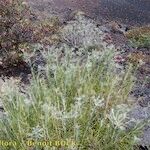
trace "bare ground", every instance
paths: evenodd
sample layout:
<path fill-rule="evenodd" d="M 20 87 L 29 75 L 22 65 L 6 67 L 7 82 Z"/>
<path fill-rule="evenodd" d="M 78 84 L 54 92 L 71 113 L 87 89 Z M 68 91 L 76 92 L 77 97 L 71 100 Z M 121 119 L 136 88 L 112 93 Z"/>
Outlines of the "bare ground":
<path fill-rule="evenodd" d="M 51 13 L 57 14 L 63 18 L 66 19 L 71 12 L 76 10 L 80 10 L 85 12 L 88 16 L 93 18 L 98 21 L 101 22 L 105 20 L 110 20 L 112 21 L 117 20 L 122 23 L 124 23 L 130 25 L 135 25 L 133 26 L 149 24 L 150 22 L 150 1 L 148 0 L 27 0 L 34 9 L 39 12 L 45 14 L 43 15 L 48 15 Z"/>

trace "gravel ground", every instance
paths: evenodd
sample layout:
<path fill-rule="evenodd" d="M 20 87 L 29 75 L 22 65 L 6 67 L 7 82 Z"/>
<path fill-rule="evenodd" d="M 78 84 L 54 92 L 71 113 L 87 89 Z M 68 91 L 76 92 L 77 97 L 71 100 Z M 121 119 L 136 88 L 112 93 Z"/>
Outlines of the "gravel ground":
<path fill-rule="evenodd" d="M 84 11 L 87 15 L 100 22 L 100 23 L 106 20 L 112 21 L 117 20 L 123 23 L 134 26 L 139 25 L 149 24 L 150 22 L 150 1 L 148 0 L 70 0 L 72 1 L 66 0 L 27 0 L 30 4 L 40 15 L 43 14 L 47 16 L 51 14 L 53 14 L 57 15 L 61 18 L 67 19 L 69 14 L 73 11 L 79 10 Z"/>

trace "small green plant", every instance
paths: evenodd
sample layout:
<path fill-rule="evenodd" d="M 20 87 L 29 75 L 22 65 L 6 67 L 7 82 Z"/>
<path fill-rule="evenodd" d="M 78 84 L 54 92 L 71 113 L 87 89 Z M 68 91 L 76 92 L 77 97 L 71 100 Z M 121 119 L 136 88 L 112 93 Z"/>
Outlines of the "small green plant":
<path fill-rule="evenodd" d="M 139 47 L 150 48 L 150 26 L 144 26 L 142 27 L 136 28 L 131 30 L 126 33 L 127 39 L 128 37 L 134 47 Z"/>
<path fill-rule="evenodd" d="M 148 35 L 143 35 L 139 38 L 135 39 L 131 39 L 131 42 L 134 47 L 139 47 L 150 48 L 150 36 Z"/>
<path fill-rule="evenodd" d="M 40 78 L 33 74 L 33 80 L 30 86 L 27 90 L 26 94 L 21 93 L 15 88 L 11 88 L 11 84 L 9 82 L 9 86 L 5 86 L 7 93 L 3 92 L 1 98 L 4 106 L 5 114 L 1 120 L 0 118 L 0 139 L 4 141 L 14 141 L 17 143 L 6 146 L 0 145 L 2 150 L 31 150 L 29 149 L 41 150 L 58 149 L 63 149 L 67 150 L 76 149 L 82 150 L 86 149 L 101 150 L 133 150 L 134 145 L 136 144 L 136 140 L 140 130 L 135 122 L 134 128 L 127 129 L 128 124 L 134 120 L 128 118 L 128 113 L 130 109 L 130 103 L 128 103 L 128 96 L 132 88 L 133 84 L 132 67 L 129 67 L 121 76 L 115 73 L 114 53 L 110 49 L 104 52 L 99 58 L 98 55 L 90 55 L 84 65 L 71 63 L 70 55 L 68 53 L 62 63 L 59 62 L 57 57 L 53 57 L 51 53 L 47 54 L 48 58 L 48 63 L 45 70 L 46 74 L 44 78 Z M 69 144 L 65 143 L 67 140 L 71 141 Z M 43 144 L 43 142 L 47 142 L 47 144 Z"/>

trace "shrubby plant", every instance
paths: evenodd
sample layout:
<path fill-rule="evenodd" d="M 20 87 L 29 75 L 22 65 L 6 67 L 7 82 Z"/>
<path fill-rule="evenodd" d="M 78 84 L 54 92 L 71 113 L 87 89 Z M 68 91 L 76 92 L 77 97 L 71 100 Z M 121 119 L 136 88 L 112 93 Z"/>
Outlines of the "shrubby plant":
<path fill-rule="evenodd" d="M 121 75 L 115 73 L 114 50 L 108 49 L 98 57 L 95 53 L 90 54 L 84 64 L 70 62 L 71 51 L 67 50 L 67 55 L 65 55 L 63 63 L 59 63 L 58 56 L 54 57 L 51 53 L 47 53 L 48 62 L 46 66 L 44 79 L 34 75 L 30 86 L 27 90 L 26 94 L 21 93 L 14 88 L 10 89 L 10 85 L 5 87 L 7 91 L 0 95 L 4 106 L 5 114 L 0 121 L 0 131 L 1 129 L 0 139 L 12 141 L 16 140 L 17 144 L 2 148 L 7 150 L 10 149 L 14 150 L 19 149 L 27 150 L 32 149 L 41 150 L 52 149 L 52 147 L 40 145 L 39 141 L 63 141 L 68 139 L 74 141 L 72 144 L 64 145 L 59 144 L 56 146 L 53 142 L 54 149 L 92 149 L 109 150 L 113 149 L 118 150 L 132 150 L 137 141 L 137 137 L 140 132 L 140 127 L 133 118 L 128 118 L 128 112 L 130 109 L 130 104 L 128 101 L 128 96 L 132 88 L 134 79 L 132 75 L 132 65 Z M 34 145 L 27 146 L 26 141 L 31 140 L 38 143 Z M 132 128 L 127 128 L 131 120 L 136 125 Z"/>
<path fill-rule="evenodd" d="M 131 42 L 134 47 L 138 47 L 139 49 L 139 47 L 150 48 L 150 36 L 148 35 L 142 35 L 141 37 L 134 39 L 135 38 L 131 39 Z"/>
<path fill-rule="evenodd" d="M 74 20 L 72 21 L 70 21 L 62 28 L 61 33 L 61 37 L 62 41 L 63 41 L 69 45 L 74 47 L 79 48 L 84 47 L 85 49 L 89 47 L 102 47 L 101 41 L 103 41 L 104 44 L 103 38 L 104 40 L 104 34 L 99 27 L 97 27 L 95 22 L 91 19 L 90 19 L 84 15 L 84 13 L 79 11 L 74 14 Z"/>
<path fill-rule="evenodd" d="M 143 47 L 146 48 L 150 48 L 150 27 L 148 24 L 147 26 L 139 27 L 133 29 L 128 31 L 128 33 L 127 31 L 125 35 L 127 36 L 127 37 L 131 42 L 134 47 L 141 47 L 139 48 Z"/>
<path fill-rule="evenodd" d="M 30 50 L 29 45 L 32 43 L 46 43 L 51 42 L 49 38 L 51 34 L 53 34 L 56 30 L 58 26 L 58 20 L 56 19 L 46 21 L 40 21 L 36 20 L 38 19 L 36 15 L 32 12 L 31 12 L 30 8 L 24 0 L 1 0 L 0 3 L 0 28 L 0 35 L 1 33 L 0 42 L 0 51 L 2 59 L 2 62 L 6 65 L 10 64 L 11 65 L 15 64 L 21 61 L 22 61 L 22 59 L 23 51 Z"/>

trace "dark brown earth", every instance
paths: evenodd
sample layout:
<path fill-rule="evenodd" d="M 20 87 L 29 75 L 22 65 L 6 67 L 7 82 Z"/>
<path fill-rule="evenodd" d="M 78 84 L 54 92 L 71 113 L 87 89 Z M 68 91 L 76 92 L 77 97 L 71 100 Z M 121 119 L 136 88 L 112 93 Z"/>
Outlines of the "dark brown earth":
<path fill-rule="evenodd" d="M 113 21 L 116 20 L 122 23 L 124 23 L 130 25 L 135 25 L 133 26 L 149 24 L 150 22 L 150 0 L 27 0 L 34 9 L 39 11 L 41 15 L 41 13 L 43 13 L 48 15 L 52 12 L 55 14 L 59 14 L 59 16 L 61 16 L 65 18 L 73 11 L 78 10 L 84 11 L 89 17 L 93 18 L 98 21 L 102 22 L 104 19 Z"/>

